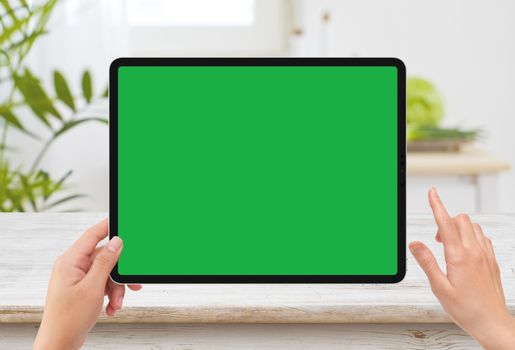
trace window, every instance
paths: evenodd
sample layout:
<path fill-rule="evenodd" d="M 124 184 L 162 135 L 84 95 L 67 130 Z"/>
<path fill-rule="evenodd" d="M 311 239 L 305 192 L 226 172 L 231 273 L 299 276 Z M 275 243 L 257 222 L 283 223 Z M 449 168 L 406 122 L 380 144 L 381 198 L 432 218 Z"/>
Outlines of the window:
<path fill-rule="evenodd" d="M 128 27 L 130 54 L 137 56 L 186 56 L 190 55 L 205 56 L 230 55 L 278 55 L 286 53 L 286 11 L 285 0 L 138 0 L 126 0 L 125 20 Z"/>
<path fill-rule="evenodd" d="M 130 26 L 192 26 L 199 27 L 220 26 L 224 27 L 229 26 L 250 26 L 254 24 L 254 19 L 255 0 L 190 0 L 186 1 L 182 0 L 128 0 L 127 7 L 127 21 Z"/>

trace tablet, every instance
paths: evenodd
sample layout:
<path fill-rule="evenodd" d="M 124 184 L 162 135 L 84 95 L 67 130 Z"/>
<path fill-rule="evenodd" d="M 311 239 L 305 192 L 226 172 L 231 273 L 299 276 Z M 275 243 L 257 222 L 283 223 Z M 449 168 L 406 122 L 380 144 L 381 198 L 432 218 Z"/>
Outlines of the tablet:
<path fill-rule="evenodd" d="M 400 281 L 405 273 L 405 67 L 400 60 L 392 58 L 123 58 L 113 61 L 110 70 L 110 236 L 121 236 L 125 246 L 111 276 L 115 282 L 125 283 L 391 283 Z"/>

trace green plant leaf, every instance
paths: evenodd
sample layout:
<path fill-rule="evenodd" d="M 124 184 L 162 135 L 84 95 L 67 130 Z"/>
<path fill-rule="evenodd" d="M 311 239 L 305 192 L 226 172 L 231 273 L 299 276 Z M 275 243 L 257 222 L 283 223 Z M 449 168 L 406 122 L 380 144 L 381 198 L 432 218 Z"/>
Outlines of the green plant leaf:
<path fill-rule="evenodd" d="M 25 68 L 25 76 L 30 87 L 36 98 L 35 101 L 41 104 L 45 110 L 59 119 L 62 120 L 62 117 L 55 107 L 54 107 L 52 102 L 48 95 L 44 90 L 39 80 L 32 73 L 28 68 Z"/>
<path fill-rule="evenodd" d="M 37 117 L 51 129 L 51 125 L 47 117 L 47 113 L 53 114 L 58 119 L 62 120 L 62 118 L 53 105 L 51 100 L 43 89 L 38 79 L 34 77 L 30 71 L 26 67 L 24 75 L 13 74 L 13 80 L 16 87 L 20 92 L 28 105 Z"/>
<path fill-rule="evenodd" d="M 109 94 L 109 90 L 107 86 L 106 87 L 102 95 L 103 98 L 107 98 Z"/>
<path fill-rule="evenodd" d="M 31 16 L 30 15 L 19 20 L 15 12 L 17 10 L 10 5 L 8 0 L 0 0 L 0 5 L 5 10 L 5 14 L 2 14 L 2 28 L 3 32 L 0 35 L 0 43 L 13 39 L 11 37 L 15 35 L 16 33 L 21 32 L 25 24 L 29 22 Z M 8 25 L 5 25 L 8 21 L 3 18 L 9 16 L 10 20 Z"/>
<path fill-rule="evenodd" d="M 51 125 L 48 120 L 45 114 L 45 110 L 41 106 L 40 104 L 34 102 L 31 97 L 31 90 L 24 77 L 17 74 L 13 74 L 13 80 L 17 88 L 20 92 L 24 98 L 29 107 L 40 120 L 51 129 Z"/>
<path fill-rule="evenodd" d="M 6 107 L 1 107 L 0 105 L 0 116 L 1 116 L 9 123 L 15 127 L 19 129 L 24 130 L 24 128 L 22 124 L 12 111 L 12 110 Z"/>
<path fill-rule="evenodd" d="M 104 118 L 94 117 L 89 117 L 87 118 L 77 119 L 64 123 L 62 127 L 54 133 L 54 136 L 57 137 L 61 135 L 65 132 L 82 123 L 94 121 L 106 124 L 108 124 L 108 120 Z"/>
<path fill-rule="evenodd" d="M 56 70 L 54 73 L 54 85 L 57 97 L 60 100 L 65 104 L 72 110 L 76 112 L 74 100 L 68 85 L 62 73 Z"/>
<path fill-rule="evenodd" d="M 65 175 L 61 177 L 61 179 L 56 182 L 54 188 L 56 190 L 61 190 L 63 186 L 64 183 L 69 176 L 71 176 L 71 175 L 73 171 L 71 170 L 69 170 Z M 48 198 L 49 197 L 45 197 L 44 200 L 46 201 Z"/>
<path fill-rule="evenodd" d="M 49 205 L 45 205 L 43 209 L 46 210 L 50 209 L 54 207 L 79 198 L 87 197 L 86 195 L 82 194 L 73 194 L 75 195 L 70 195 L 53 202 L 48 204 Z"/>
<path fill-rule="evenodd" d="M 24 24 L 14 33 L 22 32 L 23 37 L 21 41 L 14 43 L 15 47 L 20 46 L 16 53 L 18 61 L 18 65 L 21 66 L 24 60 L 38 37 L 46 33 L 45 27 L 54 8 L 57 3 L 57 0 L 46 0 L 42 4 L 38 3 L 30 7 L 25 0 L 23 5 L 28 9 L 27 22 L 30 21 L 30 28 L 28 32 L 25 32 L 26 24 Z"/>
<path fill-rule="evenodd" d="M 90 72 L 86 70 L 83 74 L 82 79 L 82 92 L 84 97 L 88 104 L 89 102 L 90 104 L 93 95 L 92 82 L 91 76 Z"/>
<path fill-rule="evenodd" d="M 25 7 L 26 9 L 30 9 L 30 7 L 27 2 L 26 0 L 20 0 L 20 2 L 24 8 Z"/>
<path fill-rule="evenodd" d="M 31 132 L 24 128 L 24 127 L 17 116 L 16 116 L 12 110 L 7 107 L 3 106 L 0 106 L 0 116 L 4 118 L 9 124 L 14 126 L 15 128 L 29 136 L 36 139 L 40 139 L 37 135 Z"/>
<path fill-rule="evenodd" d="M 37 212 L 38 210 L 35 199 L 34 192 L 34 191 L 37 186 L 30 183 L 29 177 L 30 176 L 19 173 L 21 174 L 19 174 L 22 186 L 26 196 L 31 204 L 33 211 Z"/>
<path fill-rule="evenodd" d="M 56 191 L 53 185 L 52 186 L 52 181 L 48 173 L 42 170 L 39 170 L 36 175 L 35 178 L 40 182 L 40 186 L 42 191 L 43 200 L 45 201 Z"/>
<path fill-rule="evenodd" d="M 407 137 L 408 141 L 433 140 L 458 140 L 471 141 L 476 140 L 482 136 L 482 130 L 478 129 L 472 129 L 448 128 L 432 127 L 426 126 L 428 127 L 420 127 L 416 128 L 410 127 L 407 131 Z"/>
<path fill-rule="evenodd" d="M 34 42 L 38 37 L 47 33 L 47 31 L 45 30 L 38 30 L 40 31 L 35 31 L 25 36 L 24 36 L 19 40 L 14 42 L 9 46 L 5 48 L 6 53 L 7 52 L 16 49 L 25 45 L 28 45 Z"/>
<path fill-rule="evenodd" d="M 6 12 L 11 18 L 13 22 L 18 22 L 19 20 L 15 14 L 15 11 L 16 9 L 12 7 L 9 3 L 9 0 L 0 0 L 0 5 L 4 8 Z M 22 4 L 23 6 L 23 3 Z"/>
<path fill-rule="evenodd" d="M 0 34 L 0 45 L 1 45 L 5 42 L 11 39 L 12 36 L 20 31 L 24 25 L 30 21 L 31 17 L 26 17 L 22 19 L 12 23 L 12 24 L 4 28 Z"/>

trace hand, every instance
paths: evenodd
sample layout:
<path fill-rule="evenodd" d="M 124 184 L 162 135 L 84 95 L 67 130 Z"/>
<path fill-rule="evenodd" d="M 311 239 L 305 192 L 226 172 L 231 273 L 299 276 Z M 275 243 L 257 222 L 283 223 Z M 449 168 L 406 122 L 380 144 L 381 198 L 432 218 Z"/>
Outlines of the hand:
<path fill-rule="evenodd" d="M 513 349 L 515 345 L 515 320 L 508 311 L 503 291 L 500 273 L 491 240 L 485 236 L 480 225 L 472 222 L 468 215 L 462 214 L 452 218 L 448 214 L 435 189 L 429 190 L 429 200 L 438 229 L 436 240 L 443 243 L 446 266 L 446 273 L 442 272 L 432 252 L 421 242 L 412 242 L 409 247 L 416 260 L 428 277 L 433 292 L 440 302 L 445 310 L 458 325 L 472 336 L 486 349 Z"/>
<path fill-rule="evenodd" d="M 53 269 L 49 284 L 42 322 L 34 344 L 34 349 L 79 349 L 83 344 L 87 334 L 94 325 L 101 312 L 105 294 L 110 299 L 106 309 L 106 315 L 111 316 L 122 307 L 123 299 L 125 292 L 125 286 L 114 283 L 109 276 L 110 272 L 118 260 L 123 244 L 121 238 L 113 237 L 106 246 L 97 247 L 98 243 L 106 237 L 108 232 L 108 223 L 106 219 L 87 230 L 69 249 L 56 260 Z M 141 285 L 128 285 L 129 288 L 135 291 L 141 289 Z"/>

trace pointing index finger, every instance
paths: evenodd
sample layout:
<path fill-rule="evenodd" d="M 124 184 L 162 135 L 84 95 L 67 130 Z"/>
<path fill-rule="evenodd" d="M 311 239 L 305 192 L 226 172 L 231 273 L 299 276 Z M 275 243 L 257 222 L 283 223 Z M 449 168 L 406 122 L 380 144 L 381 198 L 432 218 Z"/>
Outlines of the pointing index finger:
<path fill-rule="evenodd" d="M 458 241 L 459 237 L 456 231 L 456 229 L 452 220 L 440 198 L 435 188 L 433 186 L 429 192 L 429 201 L 433 214 L 435 221 L 438 226 L 438 232 L 443 243 L 454 243 Z"/>

